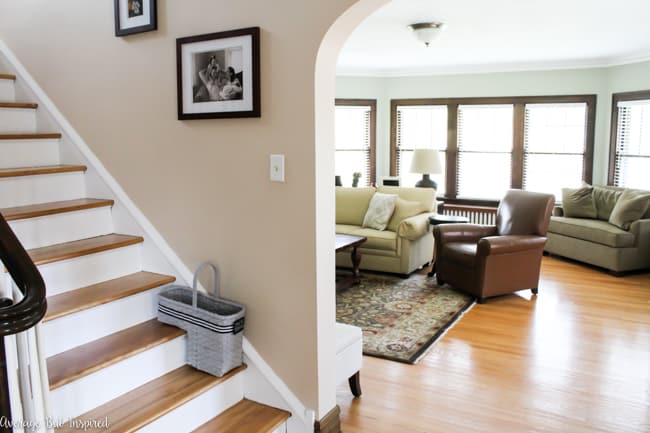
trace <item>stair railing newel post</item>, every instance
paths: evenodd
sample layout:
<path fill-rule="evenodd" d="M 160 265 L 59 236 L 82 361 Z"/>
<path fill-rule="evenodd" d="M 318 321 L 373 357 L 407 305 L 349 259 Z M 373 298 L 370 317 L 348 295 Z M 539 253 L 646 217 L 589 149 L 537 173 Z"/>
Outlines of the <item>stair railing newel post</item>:
<path fill-rule="evenodd" d="M 46 415 L 32 401 L 32 395 L 12 395 L 10 388 L 11 378 L 7 367 L 8 363 L 6 337 L 16 335 L 16 341 L 24 339 L 28 341 L 27 345 L 36 346 L 35 335 L 24 334 L 18 335 L 27 331 L 34 332 L 33 328 L 40 322 L 45 315 L 47 308 L 44 282 L 37 268 L 2 215 L 0 213 L 0 260 L 11 278 L 7 278 L 8 284 L 5 288 L 5 295 L 13 296 L 14 300 L 0 297 L 0 433 L 13 432 L 12 423 L 16 421 L 25 422 L 37 422 L 41 424 L 37 431 L 48 428 L 44 425 Z M 29 360 L 29 356 L 20 356 L 25 348 L 18 343 L 18 361 L 21 372 L 23 389 L 29 390 L 30 386 L 25 386 L 25 381 L 32 382 L 30 375 L 38 374 L 38 359 Z M 27 401 L 31 402 L 25 406 L 25 415 L 39 414 L 37 419 L 13 420 L 12 415 L 12 401 L 20 401 L 22 396 L 19 408 Z M 32 350 L 26 349 L 28 353 L 35 354 L 35 358 L 41 356 Z M 11 290 L 14 283 L 16 291 L 15 296 Z M 34 396 L 41 396 L 39 392 L 33 392 Z M 28 394 L 24 390 L 21 394 Z M 37 404 L 44 405 L 44 401 Z"/>

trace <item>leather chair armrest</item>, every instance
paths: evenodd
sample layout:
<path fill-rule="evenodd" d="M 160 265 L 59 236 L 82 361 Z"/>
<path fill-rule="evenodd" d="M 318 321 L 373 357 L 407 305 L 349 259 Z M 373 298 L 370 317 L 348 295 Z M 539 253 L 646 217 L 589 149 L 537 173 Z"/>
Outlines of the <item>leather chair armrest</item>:
<path fill-rule="evenodd" d="M 540 248 L 543 248 L 548 238 L 535 235 L 509 235 L 507 236 L 499 236 L 485 237 L 479 240 L 478 244 L 477 253 L 478 256 L 485 256 L 511 253 L 523 251 Z"/>
<path fill-rule="evenodd" d="M 489 236 L 493 236 L 497 234 L 497 230 L 496 226 L 491 226 L 468 224 L 442 224 L 434 227 L 434 232 L 435 240 L 441 246 L 447 243 L 458 242 L 466 243 L 475 242 L 484 237 Z"/>
<path fill-rule="evenodd" d="M 412 241 L 416 240 L 430 233 L 430 226 L 428 220 L 429 217 L 436 213 L 431 212 L 427 212 L 403 219 L 399 225 L 397 231 L 398 236 Z"/>

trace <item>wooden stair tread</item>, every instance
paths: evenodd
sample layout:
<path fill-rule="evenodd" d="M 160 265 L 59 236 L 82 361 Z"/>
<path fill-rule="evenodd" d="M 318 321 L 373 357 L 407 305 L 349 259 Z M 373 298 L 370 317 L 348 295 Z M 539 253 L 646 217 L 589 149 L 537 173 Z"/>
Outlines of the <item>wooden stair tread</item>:
<path fill-rule="evenodd" d="M 28 109 L 36 109 L 39 105 L 35 103 L 29 103 L 7 102 L 0 102 L 0 108 L 7 108 Z"/>
<path fill-rule="evenodd" d="M 81 419 L 95 419 L 99 420 L 108 418 L 109 424 L 108 430 L 102 427 L 96 429 L 90 428 L 85 432 L 92 433 L 106 433 L 133 432 L 152 422 L 222 382 L 242 371 L 247 367 L 244 365 L 219 378 L 206 374 L 186 365 L 160 377 L 80 416 Z M 76 433 L 80 431 L 67 424 L 63 428 L 55 430 L 58 433 Z"/>
<path fill-rule="evenodd" d="M 78 257 L 140 243 L 144 241 L 143 237 L 118 234 L 110 234 L 59 244 L 28 250 L 31 259 L 37 265 L 41 265 L 54 262 Z"/>
<path fill-rule="evenodd" d="M 86 171 L 87 167 L 82 165 L 57 165 L 53 166 L 24 167 L 16 168 L 6 168 L 0 169 L 0 178 L 27 176 L 63 173 L 71 172 Z"/>
<path fill-rule="evenodd" d="M 63 136 L 59 133 L 35 133 L 31 134 L 0 134 L 0 140 L 23 140 L 44 139 L 59 139 Z"/>
<path fill-rule="evenodd" d="M 164 324 L 154 319 L 110 335 L 53 356 L 47 359 L 47 365 L 50 385 L 50 389 L 53 390 L 73 381 L 116 363 L 120 361 L 185 334 L 184 330 Z"/>
<path fill-rule="evenodd" d="M 176 277 L 142 271 L 128 275 L 52 296 L 47 298 L 48 308 L 44 322 L 56 319 L 61 317 L 133 295 L 176 281 Z"/>
<path fill-rule="evenodd" d="M 290 413 L 285 411 L 261 404 L 248 400 L 242 400 L 213 419 L 196 429 L 193 433 L 268 433 L 272 432 L 290 417 Z"/>
<path fill-rule="evenodd" d="M 84 198 L 80 199 L 52 202 L 0 209 L 0 211 L 6 220 L 8 221 L 32 218 L 56 214 L 76 211 L 109 206 L 114 206 L 114 200 L 102 199 Z"/>
<path fill-rule="evenodd" d="M 15 80 L 16 78 L 16 76 L 11 74 L 0 74 L 0 79 Z"/>

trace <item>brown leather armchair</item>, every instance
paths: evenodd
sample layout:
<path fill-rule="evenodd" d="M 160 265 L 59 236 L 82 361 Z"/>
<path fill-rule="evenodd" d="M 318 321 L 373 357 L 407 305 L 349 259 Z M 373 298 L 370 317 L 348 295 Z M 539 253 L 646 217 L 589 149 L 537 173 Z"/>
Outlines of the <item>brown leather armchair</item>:
<path fill-rule="evenodd" d="M 547 230 L 555 199 L 552 195 L 518 190 L 509 190 L 501 201 L 497 211 L 496 226 L 489 226 L 466 224 L 450 224 L 434 226 L 434 235 L 438 257 L 436 257 L 437 281 L 440 285 L 447 283 L 459 289 L 475 295 L 480 302 L 489 297 L 511 293 L 518 290 L 529 289 L 537 295 L 541 263 Z"/>

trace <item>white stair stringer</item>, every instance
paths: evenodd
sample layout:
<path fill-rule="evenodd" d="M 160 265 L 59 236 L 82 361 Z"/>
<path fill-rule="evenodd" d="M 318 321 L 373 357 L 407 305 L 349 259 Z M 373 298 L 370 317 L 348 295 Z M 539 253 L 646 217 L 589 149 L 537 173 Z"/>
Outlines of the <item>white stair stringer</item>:
<path fill-rule="evenodd" d="M 39 266 L 39 270 L 46 284 L 48 296 L 51 296 L 116 278 L 138 272 L 142 270 L 141 245 L 137 244 L 61 261 Z"/>
<path fill-rule="evenodd" d="M 243 397 L 243 385 L 242 374 L 237 374 L 220 383 L 151 423 L 138 430 L 138 433 L 188 432 L 192 431 L 240 401 Z"/>
<path fill-rule="evenodd" d="M 0 107 L 0 134 L 27 134 L 36 132 L 36 110 L 27 108 L 16 108 Z"/>
<path fill-rule="evenodd" d="M 19 239 L 25 249 L 30 249 L 99 236 L 115 232 L 114 231 L 110 205 L 105 207 L 95 208 L 12 221 L 9 223 L 12 229 Z"/>
<path fill-rule="evenodd" d="M 0 140 L 0 152 L 3 156 L 0 160 L 0 169 L 4 168 L 25 167 L 35 166 L 60 165 L 59 139 L 21 139 L 19 140 Z"/>
<path fill-rule="evenodd" d="M 54 418 L 63 420 L 78 416 L 112 400 L 138 387 L 186 364 L 185 355 L 186 336 L 181 336 L 147 350 L 64 385 L 50 392 Z M 162 431 L 184 431 L 182 430 L 158 430 Z"/>
<path fill-rule="evenodd" d="M 47 358 L 54 355 L 107 336 L 149 320 L 155 318 L 157 314 L 157 295 L 162 288 L 155 288 L 140 293 L 68 315 L 43 323 L 42 329 L 43 337 L 43 349 Z"/>
<path fill-rule="evenodd" d="M 63 173 L 40 175 L 21 176 L 0 178 L 0 208 L 20 206 L 44 203 L 48 202 L 68 200 L 84 198 L 86 194 L 83 172 L 70 172 Z"/>
<path fill-rule="evenodd" d="M 8 79 L 0 78 L 0 101 L 9 102 L 15 102 L 15 93 L 14 80 Z"/>

